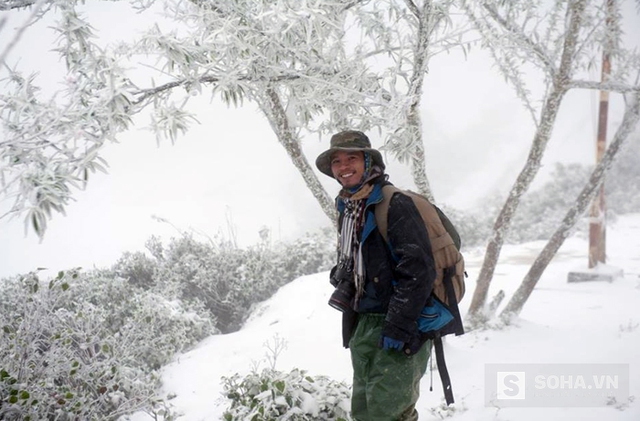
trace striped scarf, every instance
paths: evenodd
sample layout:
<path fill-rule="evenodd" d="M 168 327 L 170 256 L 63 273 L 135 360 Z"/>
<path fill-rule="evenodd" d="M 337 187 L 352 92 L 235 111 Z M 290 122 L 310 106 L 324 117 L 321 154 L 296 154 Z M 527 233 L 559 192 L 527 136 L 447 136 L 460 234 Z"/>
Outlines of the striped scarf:
<path fill-rule="evenodd" d="M 364 291 L 364 268 L 360 238 L 364 224 L 364 212 L 366 199 L 361 199 L 353 200 L 346 198 L 344 200 L 345 206 L 338 246 L 340 263 L 348 268 L 352 268 L 353 278 L 356 288 L 356 302 L 354 306 L 357 308 L 357 304 Z"/>
<path fill-rule="evenodd" d="M 377 166 L 373 166 L 368 168 L 363 177 L 363 181 L 356 189 L 350 190 L 343 189 L 340 194 L 345 206 L 342 221 L 338 245 L 339 264 L 352 269 L 353 273 L 356 290 L 354 309 L 357 309 L 358 303 L 364 292 L 365 270 L 362 249 L 361 237 L 365 221 L 365 207 L 367 199 L 375 186 L 369 182 L 382 175 L 383 171 Z"/>

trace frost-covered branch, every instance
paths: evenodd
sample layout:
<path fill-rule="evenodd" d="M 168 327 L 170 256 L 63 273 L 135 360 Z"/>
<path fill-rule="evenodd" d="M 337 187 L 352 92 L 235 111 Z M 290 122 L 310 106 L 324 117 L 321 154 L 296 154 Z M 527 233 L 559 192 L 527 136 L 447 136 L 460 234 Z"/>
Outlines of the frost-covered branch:
<path fill-rule="evenodd" d="M 222 81 L 226 78 L 217 76 L 203 76 L 198 78 L 194 81 L 193 79 L 184 79 L 177 81 L 171 82 L 152 88 L 143 89 L 133 93 L 140 96 L 131 102 L 136 105 L 140 104 L 149 99 L 154 97 L 158 94 L 180 87 L 185 87 L 197 83 L 201 83 L 214 84 Z M 288 75 L 283 75 L 266 78 L 258 76 L 243 76 L 237 77 L 237 81 L 248 82 L 258 82 L 262 83 L 267 82 L 271 82 L 275 83 L 280 82 L 292 81 L 300 79 L 302 76 L 298 74 L 292 74 Z"/>
<path fill-rule="evenodd" d="M 0 4 L 0 11 L 4 11 L 9 10 L 29 7 L 35 5 L 39 3 L 41 4 L 45 2 L 50 2 L 53 0 L 3 0 Z"/>
<path fill-rule="evenodd" d="M 81 1 L 56 2 L 56 10 L 62 18 L 54 29 L 58 36 L 57 49 L 68 69 L 61 92 L 48 99 L 43 99 L 33 77 L 26 77 L 12 69 L 5 89 L 0 95 L 0 115 L 6 135 L 0 145 L 0 195 L 14 200 L 9 214 L 26 214 L 25 224 L 42 236 L 52 211 L 63 212 L 75 188 L 83 186 L 91 171 L 106 169 L 100 153 L 103 146 L 131 127 L 133 115 L 150 110 L 151 126 L 160 143 L 165 137 L 173 142 L 197 120 L 186 107 L 190 98 L 207 89 L 228 104 L 239 104 L 246 100 L 261 103 L 268 91 L 276 93 L 281 112 L 266 115 L 279 120 L 271 122 L 273 128 L 288 128 L 275 131 L 284 147 L 300 142 L 302 130 L 324 132 L 350 127 L 366 130 L 383 124 L 384 108 L 395 106 L 385 94 L 380 77 L 369 70 L 361 56 L 346 54 L 343 41 L 345 10 L 355 11 L 363 3 L 247 2 L 165 1 L 165 10 L 174 22 L 185 25 L 179 31 L 165 32 L 156 24 L 139 39 L 113 47 L 101 45 L 88 20 L 74 9 Z M 322 188 L 312 167 L 296 149 L 286 147 L 298 169 L 329 217 L 334 217 L 333 202 Z M 140 80 L 134 64 L 146 66 L 155 59 L 153 73 L 160 80 Z M 132 7 L 142 12 L 148 8 L 148 2 L 131 0 Z M 322 123 L 313 121 L 322 115 Z"/>
<path fill-rule="evenodd" d="M 411 0 L 404 0 L 404 2 L 413 15 L 417 18 L 420 19 L 422 14 L 416 4 Z"/>
<path fill-rule="evenodd" d="M 502 16 L 500 14 L 493 4 L 483 3 L 483 7 L 488 11 L 489 15 L 493 19 L 508 32 L 531 49 L 531 50 L 542 62 L 546 68 L 550 76 L 553 77 L 557 70 L 553 62 L 543 47 L 532 39 L 511 21 L 509 21 Z"/>
<path fill-rule="evenodd" d="M 618 82 L 613 81 L 601 82 L 596 81 L 576 80 L 572 80 L 568 85 L 569 88 L 573 88 L 593 90 L 597 90 L 615 92 L 624 94 L 629 93 L 636 92 L 640 91 L 640 85 L 630 85 Z"/>
<path fill-rule="evenodd" d="M 414 183 L 419 191 L 427 196 L 433 196 L 426 175 L 424 153 L 425 141 L 423 137 L 420 111 L 424 81 L 428 75 L 429 61 L 437 52 L 448 51 L 458 47 L 466 52 L 463 37 L 469 30 L 468 22 L 452 21 L 450 14 L 455 2 L 448 0 L 437 1 L 429 0 L 405 0 L 389 1 L 378 0 L 369 2 L 368 6 L 354 11 L 361 42 L 353 48 L 353 53 L 367 62 L 374 68 L 383 70 L 375 72 L 380 75 L 379 84 L 383 88 L 376 93 L 375 108 L 368 108 L 373 118 L 384 131 L 384 148 L 402 163 L 408 163 L 411 168 Z"/>
<path fill-rule="evenodd" d="M 15 47 L 22 36 L 27 27 L 32 23 L 34 19 L 38 14 L 43 5 L 47 0 L 39 0 L 35 1 L 30 1 L 28 6 L 34 6 L 29 16 L 26 20 L 18 29 L 10 41 L 2 52 L 0 52 L 0 65 L 4 65 L 7 57 L 11 50 Z M 4 25 L 4 24 L 0 26 L 0 33 Z M 1 3 L 0 5 L 0 10 L 3 10 Z M 25 6 L 14 6 L 17 7 L 27 7 Z"/>
<path fill-rule="evenodd" d="M 474 10 L 468 2 L 464 2 L 463 7 L 468 17 L 485 42 L 485 44 L 499 69 L 507 81 L 511 83 L 518 97 L 522 102 L 524 107 L 528 111 L 535 126 L 539 125 L 538 116 L 538 112 L 534 106 L 530 91 L 525 82 L 525 78 L 520 66 L 509 53 L 513 48 L 506 44 L 501 33 L 489 24 L 490 19 L 487 19 Z M 515 44 L 519 44 L 516 40 Z"/>

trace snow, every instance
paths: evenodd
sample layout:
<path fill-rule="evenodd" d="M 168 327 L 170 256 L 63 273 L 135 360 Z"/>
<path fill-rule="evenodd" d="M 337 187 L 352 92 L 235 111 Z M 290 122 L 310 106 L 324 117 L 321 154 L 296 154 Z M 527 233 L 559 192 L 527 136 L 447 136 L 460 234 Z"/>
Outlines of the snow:
<path fill-rule="evenodd" d="M 417 405 L 421 420 L 436 420 L 446 416 L 459 421 L 504 420 L 640 420 L 640 403 L 632 399 L 640 395 L 640 317 L 638 310 L 640 299 L 640 214 L 620 216 L 607 233 L 608 261 L 606 267 L 622 269 L 624 274 L 613 282 L 567 283 L 567 272 L 587 266 L 588 239 L 575 235 L 567 240 L 544 274 L 514 325 L 497 329 L 470 331 L 459 337 L 446 337 L 445 352 L 456 402 L 452 408 L 445 409 L 440 380 L 436 372 L 433 376 L 433 391 L 429 392 L 430 372 L 422 379 L 420 400 Z M 328 272 L 302 277 L 283 287 L 270 299 L 258 306 L 240 331 L 231 334 L 211 336 L 190 351 L 180 355 L 162 371 L 163 396 L 176 396 L 169 400 L 184 421 L 219 420 L 229 403 L 222 395 L 221 377 L 236 373 L 247 374 L 253 369 L 270 367 L 273 362 L 273 349 L 284 340 L 287 344 L 275 361 L 276 369 L 287 372 L 294 368 L 306 370 L 309 375 L 322 375 L 350 383 L 351 371 L 349 352 L 341 346 L 339 313 L 326 304 L 332 289 L 328 282 Z M 501 408 L 484 405 L 484 365 L 496 363 L 543 364 L 582 363 L 587 364 L 629 363 L 630 401 L 618 406 L 555 408 Z M 503 307 L 544 244 L 544 241 L 504 247 L 490 296 L 502 288 L 506 294 Z M 467 294 L 462 303 L 463 312 L 469 305 L 483 250 L 465 251 L 469 276 Z M 148 420 L 149 416 L 141 413 L 133 416 L 134 421 Z"/>

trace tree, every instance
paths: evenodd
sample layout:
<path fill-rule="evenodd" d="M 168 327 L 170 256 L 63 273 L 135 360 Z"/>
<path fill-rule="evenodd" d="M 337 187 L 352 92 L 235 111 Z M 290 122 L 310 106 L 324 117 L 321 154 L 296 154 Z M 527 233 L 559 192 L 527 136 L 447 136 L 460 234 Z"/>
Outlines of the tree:
<path fill-rule="evenodd" d="M 64 212 L 74 189 L 86 183 L 92 171 L 105 171 L 106 164 L 99 155 L 104 145 L 132 126 L 132 116 L 149 109 L 159 142 L 167 138 L 172 142 L 196 120 L 186 107 L 192 95 L 199 95 L 208 90 L 228 104 L 239 106 L 245 99 L 257 104 L 326 215 L 335 222 L 333 203 L 300 148 L 304 132 L 326 133 L 349 127 L 365 130 L 377 129 L 388 132 L 385 143 L 399 159 L 410 162 L 418 189 L 431 197 L 425 169 L 420 113 L 420 100 L 429 57 L 459 44 L 460 30 L 448 31 L 448 10 L 453 0 L 440 1 L 310 2 L 284 2 L 233 0 L 215 3 L 201 0 L 163 2 L 175 29 L 167 30 L 157 24 L 139 40 L 116 46 L 101 46 L 87 18 L 77 11 L 79 1 L 28 0 L 5 3 L 4 9 L 46 5 L 45 11 L 58 13 L 63 19 L 55 29 L 59 34 L 58 49 L 68 69 L 64 93 L 43 101 L 33 78 L 10 69 L 7 94 L 0 96 L 0 115 L 9 138 L 0 144 L 0 171 L 4 180 L 2 194 L 15 199 L 10 214 L 26 213 L 25 221 L 42 237 L 52 211 Z M 157 70 L 151 84 L 126 68 L 145 57 L 156 58 Z M 358 22 L 349 31 L 364 40 L 348 50 L 345 27 L 348 19 Z M 130 0 L 131 5 L 147 12 L 152 2 Z"/>
<path fill-rule="evenodd" d="M 372 124 L 365 111 L 379 86 L 376 76 L 365 68 L 360 59 L 347 57 L 343 45 L 343 21 L 350 5 L 337 2 L 300 2 L 276 3 L 268 1 L 186 2 L 165 1 L 166 9 L 180 28 L 166 32 L 157 24 L 139 40 L 115 47 L 99 45 L 89 21 L 77 11 L 77 1 L 49 1 L 47 10 L 60 14 L 58 50 L 65 61 L 68 73 L 64 91 L 54 98 L 41 100 L 33 76 L 26 77 L 11 68 L 6 93 L 0 96 L 0 114 L 7 137 L 0 145 L 0 171 L 3 177 L 3 194 L 15 198 L 11 214 L 26 212 L 26 220 L 41 237 L 52 211 L 63 212 L 72 196 L 72 188 L 87 182 L 90 172 L 106 168 L 100 154 L 103 145 L 132 126 L 132 116 L 151 108 L 152 126 L 160 141 L 167 138 L 173 142 L 196 120 L 186 107 L 191 95 L 200 95 L 206 87 L 228 104 L 240 105 L 244 99 L 257 103 L 269 121 L 276 135 L 326 214 L 335 221 L 333 202 L 320 183 L 300 147 L 302 130 L 309 127 L 315 116 L 322 116 L 326 120 L 317 130 L 332 130 L 345 124 L 366 129 Z M 151 86 L 126 68 L 134 58 L 156 57 L 159 64 Z M 23 7 L 40 3 L 24 1 L 11 3 L 7 7 Z M 150 7 L 150 2 L 131 1 L 143 12 Z"/>
<path fill-rule="evenodd" d="M 482 36 L 484 44 L 490 51 L 503 75 L 512 85 L 535 123 L 535 131 L 528 157 L 511 190 L 494 224 L 469 310 L 472 322 L 482 322 L 491 315 L 486 314 L 486 301 L 491 280 L 497 264 L 503 243 L 523 194 L 527 191 L 540 168 L 541 161 L 552 132 L 562 101 L 568 91 L 575 88 L 599 89 L 622 93 L 636 91 L 640 88 L 628 81 L 628 71 L 639 56 L 625 51 L 620 44 L 621 32 L 619 26 L 607 33 L 604 28 L 605 12 L 598 2 L 585 0 L 555 1 L 549 10 L 539 3 L 487 2 L 464 2 L 465 12 Z M 619 60 L 618 71 L 605 83 L 578 79 L 580 73 L 591 66 L 598 48 L 606 37 L 611 37 L 614 48 L 613 55 Z M 524 81 L 526 72 L 542 72 L 544 82 L 541 107 L 536 107 L 531 92 Z M 619 4 L 615 10 L 619 14 Z"/>
<path fill-rule="evenodd" d="M 451 20 L 450 12 L 456 2 L 449 0 L 438 1 L 426 0 L 419 1 L 407 0 L 376 0 L 354 11 L 363 33 L 364 43 L 355 48 L 370 62 L 372 67 L 383 68 L 378 72 L 383 78 L 384 93 L 388 98 L 388 106 L 379 109 L 381 122 L 378 126 L 386 130 L 384 148 L 400 161 L 409 164 L 414 182 L 418 191 L 434 202 L 434 199 L 426 173 L 425 156 L 425 140 L 423 136 L 421 113 L 421 103 L 424 81 L 428 73 L 429 60 L 435 55 L 457 47 L 466 52 L 466 46 L 462 36 L 469 31 L 468 23 Z"/>
<path fill-rule="evenodd" d="M 607 150 L 598 164 L 591 174 L 589 180 L 572 206 L 566 214 L 561 224 L 551 237 L 530 268 L 516 292 L 501 313 L 500 317 L 507 322 L 520 313 L 523 307 L 546 268 L 585 211 L 593 200 L 604 180 L 605 173 L 609 169 L 640 119 L 640 90 L 627 96 L 627 101 L 623 120 Z"/>

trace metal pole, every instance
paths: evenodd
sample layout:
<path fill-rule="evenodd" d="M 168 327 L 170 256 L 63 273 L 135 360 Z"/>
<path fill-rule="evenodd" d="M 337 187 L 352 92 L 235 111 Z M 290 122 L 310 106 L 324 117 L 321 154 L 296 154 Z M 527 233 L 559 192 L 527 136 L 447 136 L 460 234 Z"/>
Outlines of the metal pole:
<path fill-rule="evenodd" d="M 591 206 L 590 211 L 589 244 L 589 268 L 593 268 L 599 263 L 606 263 L 606 218 L 605 183 L 603 182 L 598 193 Z M 609 102 L 609 91 L 601 90 L 600 95 L 597 138 L 596 143 L 596 165 L 602 158 L 606 149 L 607 126 Z M 610 59 L 611 43 L 611 39 L 607 38 L 603 46 L 601 81 L 606 82 L 609 78 L 611 67 Z M 613 24 L 614 14 L 614 0 L 607 0 L 606 5 L 607 9 L 606 26 L 608 37 L 613 36 L 611 29 Z"/>

